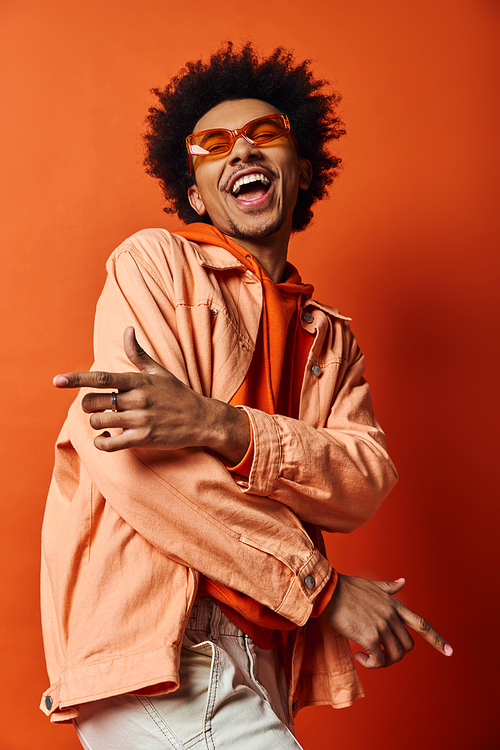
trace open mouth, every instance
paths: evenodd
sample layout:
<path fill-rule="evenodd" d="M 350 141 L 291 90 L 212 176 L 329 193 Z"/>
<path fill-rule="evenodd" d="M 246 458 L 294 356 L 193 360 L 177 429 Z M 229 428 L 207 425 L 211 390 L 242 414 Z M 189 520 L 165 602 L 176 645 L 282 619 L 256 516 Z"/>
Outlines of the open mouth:
<path fill-rule="evenodd" d="M 243 176 L 236 180 L 231 190 L 231 195 L 236 198 L 243 201 L 256 201 L 264 197 L 271 185 L 270 179 L 264 173 L 251 173 Z"/>

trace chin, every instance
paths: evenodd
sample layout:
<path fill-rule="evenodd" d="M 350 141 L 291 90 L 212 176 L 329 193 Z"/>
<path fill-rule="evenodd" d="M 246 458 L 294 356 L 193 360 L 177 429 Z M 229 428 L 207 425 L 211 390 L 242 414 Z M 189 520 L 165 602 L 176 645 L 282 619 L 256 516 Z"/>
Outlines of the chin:
<path fill-rule="evenodd" d="M 283 218 L 278 218 L 273 221 L 269 221 L 266 223 L 264 219 L 261 224 L 257 221 L 250 226 L 243 224 L 244 223 L 238 224 L 232 221 L 229 222 L 233 234 L 235 238 L 246 239 L 260 239 L 268 237 L 280 230 L 284 223 Z"/>

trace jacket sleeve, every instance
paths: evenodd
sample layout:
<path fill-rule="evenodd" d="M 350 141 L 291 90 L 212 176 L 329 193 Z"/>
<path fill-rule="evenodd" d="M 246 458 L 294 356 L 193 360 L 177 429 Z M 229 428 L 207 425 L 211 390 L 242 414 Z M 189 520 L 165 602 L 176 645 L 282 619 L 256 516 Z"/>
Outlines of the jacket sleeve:
<path fill-rule="evenodd" d="M 309 360 L 303 386 L 307 411 L 308 391 L 317 391 L 315 401 L 321 410 L 322 395 L 325 391 L 334 393 L 333 403 L 328 404 L 328 412 L 319 418 L 320 428 L 307 422 L 243 407 L 251 419 L 254 438 L 254 457 L 248 480 L 239 482 L 243 491 L 266 496 L 286 504 L 301 521 L 313 523 L 330 532 L 349 532 L 370 519 L 397 481 L 396 470 L 386 451 L 385 437 L 374 415 L 369 387 L 363 377 L 364 358 L 348 326 L 342 322 L 345 356 L 336 358 L 325 353 L 320 364 L 315 360 Z"/>

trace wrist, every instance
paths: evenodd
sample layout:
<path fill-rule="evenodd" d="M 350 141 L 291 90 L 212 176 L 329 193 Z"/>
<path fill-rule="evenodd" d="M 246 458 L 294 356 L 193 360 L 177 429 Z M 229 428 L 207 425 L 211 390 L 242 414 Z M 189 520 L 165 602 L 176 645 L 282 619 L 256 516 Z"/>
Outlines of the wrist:
<path fill-rule="evenodd" d="M 224 402 L 213 399 L 208 399 L 208 415 L 205 425 L 206 429 L 203 444 L 218 453 L 234 465 L 238 464 L 246 454 L 251 440 L 251 428 L 249 418 L 245 412 Z"/>
<path fill-rule="evenodd" d="M 345 580 L 347 576 L 343 574 L 337 572 L 336 581 L 335 587 L 331 596 L 327 604 L 323 610 L 322 614 L 327 618 L 331 617 L 336 607 L 338 599 L 340 598 L 342 590 L 345 585 Z"/>

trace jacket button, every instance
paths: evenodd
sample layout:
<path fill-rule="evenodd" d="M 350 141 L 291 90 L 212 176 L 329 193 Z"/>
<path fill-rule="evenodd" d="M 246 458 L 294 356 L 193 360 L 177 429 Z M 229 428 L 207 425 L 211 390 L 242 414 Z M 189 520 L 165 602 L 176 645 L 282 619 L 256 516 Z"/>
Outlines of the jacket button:
<path fill-rule="evenodd" d="M 312 590 L 315 586 L 315 580 L 313 576 L 309 575 L 305 578 L 304 582 L 307 588 Z"/>
<path fill-rule="evenodd" d="M 51 710 L 53 703 L 52 699 L 50 695 L 47 695 L 45 699 L 45 705 L 48 710 Z"/>
<path fill-rule="evenodd" d="M 213 315 L 217 315 L 218 314 L 218 310 L 214 308 L 215 309 L 211 309 L 213 310 L 211 311 Z"/>
<path fill-rule="evenodd" d="M 319 377 L 321 374 L 321 367 L 318 365 L 313 365 L 311 368 L 311 370 L 314 376 Z"/>
<path fill-rule="evenodd" d="M 304 319 L 306 323 L 312 323 L 314 319 L 312 314 L 308 312 L 306 312 L 305 314 L 304 312 L 303 319 Z"/>

